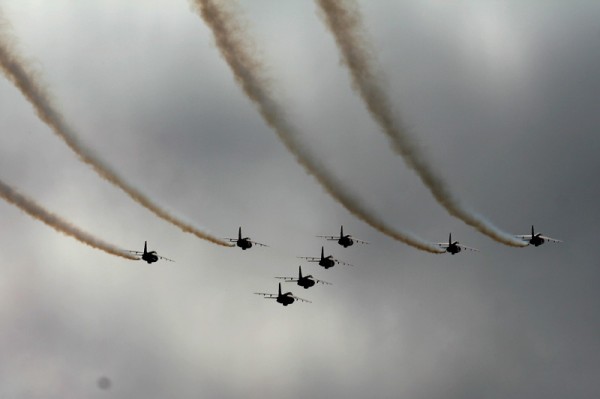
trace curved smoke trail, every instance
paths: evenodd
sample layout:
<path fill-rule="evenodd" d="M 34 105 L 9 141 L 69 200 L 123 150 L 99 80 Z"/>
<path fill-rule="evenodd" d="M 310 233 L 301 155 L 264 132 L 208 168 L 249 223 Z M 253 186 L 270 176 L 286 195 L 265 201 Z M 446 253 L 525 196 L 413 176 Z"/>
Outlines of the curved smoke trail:
<path fill-rule="evenodd" d="M 218 48 L 231 69 L 236 80 L 246 95 L 256 106 L 260 114 L 266 122 L 276 133 L 281 141 L 308 173 L 312 174 L 326 191 L 356 217 L 364 221 L 381 232 L 397 240 L 421 250 L 436 253 L 444 253 L 442 249 L 411 234 L 394 230 L 370 211 L 355 197 L 344 189 L 342 184 L 333 176 L 327 173 L 325 168 L 318 159 L 311 155 L 307 148 L 300 143 L 297 130 L 289 121 L 284 111 L 278 104 L 272 92 L 273 82 L 262 73 L 266 70 L 259 60 L 253 55 L 255 46 L 248 33 L 243 27 L 238 18 L 236 11 L 223 5 L 223 1 L 205 0 L 192 0 L 193 6 L 212 31 Z"/>
<path fill-rule="evenodd" d="M 16 206 L 32 217 L 48 225 L 58 231 L 72 237 L 85 244 L 113 255 L 132 260 L 138 260 L 139 258 L 128 252 L 103 241 L 86 232 L 81 230 L 58 216 L 48 211 L 24 195 L 18 192 L 14 189 L 0 180 L 0 197 L 10 203 Z"/>
<path fill-rule="evenodd" d="M 522 241 L 507 233 L 502 231 L 481 216 L 467 209 L 450 190 L 440 175 L 435 172 L 418 147 L 416 143 L 405 129 L 399 116 L 392 111 L 391 103 L 388 95 L 381 82 L 377 77 L 377 69 L 375 59 L 371 53 L 371 49 L 367 42 L 360 12 L 356 3 L 352 0 L 315 0 L 322 12 L 325 23 L 334 36 L 343 61 L 347 66 L 352 77 L 353 87 L 361 97 L 370 113 L 390 140 L 394 150 L 402 156 L 408 166 L 416 171 L 419 177 L 435 198 L 449 213 L 493 239 L 506 245 L 517 247 L 527 246 Z"/>
<path fill-rule="evenodd" d="M 157 216 L 178 227 L 184 232 L 193 234 L 198 237 L 216 244 L 228 247 L 232 245 L 224 241 L 198 229 L 190 224 L 181 220 L 170 214 L 152 201 L 145 195 L 128 183 L 80 142 L 75 133 L 68 125 L 61 114 L 54 106 L 51 96 L 35 73 L 15 49 L 14 41 L 8 32 L 7 25 L 0 14 L 0 67 L 6 76 L 21 92 L 31 104 L 39 118 L 51 128 L 53 132 L 61 138 L 78 156 L 80 160 L 92 167 L 97 174 L 122 190 L 135 201 L 149 210 Z"/>

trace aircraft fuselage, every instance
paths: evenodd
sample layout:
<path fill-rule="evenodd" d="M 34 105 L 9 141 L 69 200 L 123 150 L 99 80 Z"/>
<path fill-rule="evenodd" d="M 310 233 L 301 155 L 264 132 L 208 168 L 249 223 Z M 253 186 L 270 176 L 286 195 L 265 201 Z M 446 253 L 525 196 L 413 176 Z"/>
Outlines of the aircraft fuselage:
<path fill-rule="evenodd" d="M 309 278 L 303 278 L 299 280 L 298 280 L 297 284 L 305 289 L 307 289 L 315 285 L 315 281 Z"/>
<path fill-rule="evenodd" d="M 531 244 L 537 247 L 545 243 L 545 240 L 537 235 L 535 235 L 529 240 L 530 244 Z"/>
<path fill-rule="evenodd" d="M 244 250 L 248 249 L 252 247 L 252 243 L 249 239 L 245 238 L 243 239 L 238 239 L 236 245 Z"/>
<path fill-rule="evenodd" d="M 454 244 L 450 244 L 445 250 L 453 255 L 458 253 L 461 252 L 461 248 L 458 245 Z"/>
<path fill-rule="evenodd" d="M 152 252 L 147 252 L 142 255 L 142 260 L 146 261 L 149 264 L 153 263 L 158 261 L 158 257 L 155 251 L 150 251 Z"/>
<path fill-rule="evenodd" d="M 335 261 L 334 261 L 329 257 L 325 257 L 327 258 L 323 258 L 319 261 L 319 265 L 327 269 L 332 267 L 335 265 Z"/>
<path fill-rule="evenodd" d="M 352 246 L 354 242 L 349 236 L 343 236 L 338 240 L 338 244 L 346 248 L 349 246 Z"/>
<path fill-rule="evenodd" d="M 285 293 L 287 294 L 280 295 L 278 296 L 276 301 L 284 306 L 288 306 L 288 305 L 293 303 L 296 300 L 291 296 L 289 296 L 289 293 Z"/>

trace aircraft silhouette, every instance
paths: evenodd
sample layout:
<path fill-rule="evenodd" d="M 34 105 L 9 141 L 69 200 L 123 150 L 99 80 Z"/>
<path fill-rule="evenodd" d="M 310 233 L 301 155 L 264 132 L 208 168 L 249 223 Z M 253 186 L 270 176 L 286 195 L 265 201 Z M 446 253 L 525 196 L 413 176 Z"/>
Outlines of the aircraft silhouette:
<path fill-rule="evenodd" d="M 340 232 L 340 236 L 328 236 L 318 235 L 317 237 L 325 238 L 326 239 L 332 241 L 337 241 L 339 245 L 340 245 L 346 248 L 349 246 L 352 246 L 355 242 L 357 243 L 364 244 L 368 244 L 368 242 L 361 240 L 359 240 L 355 238 L 350 235 L 344 235 L 343 230 L 343 226 L 341 226 Z"/>
<path fill-rule="evenodd" d="M 479 250 L 474 248 L 472 248 L 462 245 L 460 245 L 458 241 L 456 241 L 452 242 L 451 234 L 450 232 L 448 243 L 437 243 L 437 245 L 445 249 L 445 250 L 453 255 L 458 253 L 462 250 L 468 250 L 475 251 L 479 252 Z"/>
<path fill-rule="evenodd" d="M 148 252 L 147 249 L 147 241 L 145 241 L 144 246 L 144 250 L 143 252 L 137 251 L 128 251 L 128 252 L 141 256 L 141 259 L 145 261 L 149 264 L 156 262 L 160 259 L 162 259 L 168 261 L 174 262 L 174 261 L 165 257 L 159 256 L 156 251 L 152 251 Z"/>
<path fill-rule="evenodd" d="M 316 279 L 311 275 L 303 276 L 302 273 L 301 266 L 299 266 L 299 272 L 298 277 L 276 277 L 277 279 L 281 279 L 287 282 L 296 282 L 297 284 L 305 289 L 307 289 L 313 286 L 317 283 L 332 285 L 331 283 L 321 280 Z"/>
<path fill-rule="evenodd" d="M 269 247 L 265 244 L 259 243 L 255 241 L 253 241 L 248 237 L 242 237 L 242 231 L 241 227 L 239 227 L 238 234 L 238 238 L 227 238 L 223 239 L 228 241 L 236 243 L 236 245 L 244 250 L 251 248 L 254 245 L 266 247 Z"/>
<path fill-rule="evenodd" d="M 563 241 L 556 239 L 541 235 L 543 234 L 541 233 L 535 234 L 534 230 L 534 226 L 532 224 L 531 231 L 531 235 L 517 235 L 516 237 L 528 242 L 536 247 L 541 245 L 545 243 L 547 241 L 556 242 L 558 243 Z"/>
<path fill-rule="evenodd" d="M 283 306 L 287 306 L 295 301 L 299 301 L 311 303 L 311 301 L 294 296 L 290 291 L 282 295 L 281 284 L 280 282 L 279 285 L 278 294 L 262 293 L 254 293 L 257 295 L 262 295 L 266 299 L 276 299 L 277 302 L 282 304 Z"/>
<path fill-rule="evenodd" d="M 334 258 L 330 255 L 328 256 L 324 256 L 324 248 L 323 246 L 321 252 L 321 256 L 320 258 L 316 257 L 297 257 L 301 259 L 305 259 L 309 262 L 317 262 L 318 264 L 326 269 L 333 267 L 336 264 L 340 264 L 348 266 L 352 266 L 353 265 L 343 262 L 342 262 Z"/>

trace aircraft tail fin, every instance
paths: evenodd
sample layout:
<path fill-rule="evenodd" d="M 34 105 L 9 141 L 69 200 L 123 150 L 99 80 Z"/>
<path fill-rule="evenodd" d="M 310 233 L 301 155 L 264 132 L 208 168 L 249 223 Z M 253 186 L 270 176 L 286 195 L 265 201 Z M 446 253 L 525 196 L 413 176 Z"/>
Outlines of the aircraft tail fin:
<path fill-rule="evenodd" d="M 242 234 L 241 227 L 240 225 L 238 232 L 238 239 L 241 240 L 242 238 Z"/>
<path fill-rule="evenodd" d="M 144 248 L 144 254 L 147 254 L 147 241 L 145 241 Z"/>
<path fill-rule="evenodd" d="M 278 295 L 278 296 L 282 296 L 281 282 L 280 284 L 279 282 Z"/>
<path fill-rule="evenodd" d="M 451 233 L 449 233 L 449 239 L 448 244 L 451 245 L 452 243 Z"/>
<path fill-rule="evenodd" d="M 302 279 L 302 275 L 301 266 L 299 266 L 299 279 Z"/>
<path fill-rule="evenodd" d="M 325 259 L 324 258 L 324 248 L 322 245 L 321 256 L 321 260 Z"/>
<path fill-rule="evenodd" d="M 343 230 L 343 226 L 342 224 L 340 231 L 340 238 L 344 237 Z"/>
<path fill-rule="evenodd" d="M 531 230 L 531 236 L 533 237 L 535 236 L 534 229 L 534 225 L 532 225 Z"/>

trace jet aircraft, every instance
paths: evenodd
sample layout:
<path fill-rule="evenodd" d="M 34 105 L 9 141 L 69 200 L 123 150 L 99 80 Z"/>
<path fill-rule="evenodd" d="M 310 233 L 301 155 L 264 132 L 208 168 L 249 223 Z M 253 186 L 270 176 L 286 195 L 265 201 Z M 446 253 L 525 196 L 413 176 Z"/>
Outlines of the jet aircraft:
<path fill-rule="evenodd" d="M 352 266 L 353 265 L 343 262 L 342 262 L 334 258 L 330 255 L 328 256 L 324 256 L 324 247 L 322 247 L 321 256 L 320 258 L 316 257 L 298 257 L 301 259 L 305 259 L 309 262 L 317 262 L 318 264 L 326 269 L 333 267 L 336 263 L 348 266 Z"/>
<path fill-rule="evenodd" d="M 516 237 L 521 239 L 537 247 L 543 244 L 547 241 L 555 242 L 558 243 L 563 241 L 556 239 L 545 236 L 544 236 L 540 233 L 535 234 L 534 230 L 534 226 L 532 224 L 531 231 L 531 235 L 517 235 Z"/>
<path fill-rule="evenodd" d="M 458 241 L 456 241 L 452 242 L 452 237 L 450 232 L 448 243 L 437 243 L 437 245 L 445 249 L 445 250 L 453 255 L 458 253 L 462 250 L 468 250 L 475 251 L 479 252 L 479 250 L 474 248 L 472 248 L 462 245 L 460 245 Z"/>
<path fill-rule="evenodd" d="M 337 241 L 339 245 L 340 245 L 346 248 L 349 246 L 352 246 L 355 242 L 357 243 L 364 244 L 368 244 L 368 242 L 361 240 L 355 238 L 350 235 L 344 235 L 343 230 L 343 226 L 341 226 L 339 238 L 338 236 L 326 236 L 320 235 L 316 237 L 319 237 L 324 238 L 327 240 L 333 241 Z"/>
<path fill-rule="evenodd" d="M 145 241 L 144 246 L 144 250 L 143 252 L 137 251 L 127 251 L 136 255 L 140 255 L 142 260 L 146 261 L 149 264 L 156 262 L 160 259 L 166 260 L 167 261 L 174 262 L 174 261 L 165 257 L 159 256 L 156 251 L 152 251 L 148 252 L 147 249 L 147 241 Z"/>
<path fill-rule="evenodd" d="M 239 227 L 238 234 L 238 238 L 225 238 L 227 241 L 235 243 L 239 247 L 243 250 L 249 249 L 250 248 L 254 245 L 260 246 L 267 247 L 267 245 L 253 241 L 248 237 L 242 237 L 242 231 L 241 227 Z"/>
<path fill-rule="evenodd" d="M 287 306 L 295 302 L 296 300 L 299 301 L 311 303 L 311 301 L 294 296 L 290 291 L 282 295 L 281 284 L 280 282 L 279 284 L 278 294 L 262 293 L 254 293 L 257 295 L 262 295 L 266 299 L 276 299 L 277 302 L 282 304 L 283 306 Z"/>
<path fill-rule="evenodd" d="M 296 282 L 297 284 L 305 289 L 307 289 L 313 286 L 318 283 L 329 285 L 333 285 L 331 283 L 321 280 L 316 279 L 311 275 L 303 276 L 302 273 L 301 266 L 299 266 L 299 272 L 298 277 L 276 277 L 277 279 L 281 279 L 287 282 Z"/>

